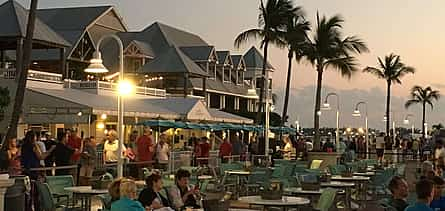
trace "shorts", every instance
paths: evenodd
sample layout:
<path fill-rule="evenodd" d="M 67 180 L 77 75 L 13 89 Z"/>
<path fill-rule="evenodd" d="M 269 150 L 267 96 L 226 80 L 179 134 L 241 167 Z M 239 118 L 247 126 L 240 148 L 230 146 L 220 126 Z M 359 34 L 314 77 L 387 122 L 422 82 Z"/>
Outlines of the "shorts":
<path fill-rule="evenodd" d="M 94 169 L 94 166 L 92 165 L 82 165 L 80 169 L 80 176 L 91 177 L 92 177 Z"/>
<path fill-rule="evenodd" d="M 384 153 L 384 149 L 376 149 L 377 158 L 378 157 L 383 157 Z"/>

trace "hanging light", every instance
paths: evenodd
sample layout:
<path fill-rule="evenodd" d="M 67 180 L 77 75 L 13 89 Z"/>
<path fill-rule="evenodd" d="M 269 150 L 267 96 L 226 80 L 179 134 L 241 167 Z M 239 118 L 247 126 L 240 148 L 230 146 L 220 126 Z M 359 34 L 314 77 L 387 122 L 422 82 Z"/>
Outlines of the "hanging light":
<path fill-rule="evenodd" d="M 99 51 L 95 51 L 97 52 L 94 52 L 93 57 L 90 61 L 90 65 L 84 70 L 84 72 L 89 73 L 106 73 L 110 71 L 103 65 L 103 61 L 101 57 L 101 53 Z"/>

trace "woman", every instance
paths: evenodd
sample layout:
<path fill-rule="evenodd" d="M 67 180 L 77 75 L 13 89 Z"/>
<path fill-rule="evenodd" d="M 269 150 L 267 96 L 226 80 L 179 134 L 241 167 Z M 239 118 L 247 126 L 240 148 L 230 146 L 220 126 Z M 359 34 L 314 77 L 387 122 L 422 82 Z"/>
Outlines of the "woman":
<path fill-rule="evenodd" d="M 116 201 L 111 204 L 111 211 L 145 211 L 144 207 L 142 205 L 139 201 L 135 201 L 136 196 L 137 192 L 137 188 L 135 183 L 134 180 L 124 178 L 124 179 L 121 180 L 119 188 L 120 188 L 120 196 L 119 200 Z"/>
<path fill-rule="evenodd" d="M 162 179 L 160 175 L 156 173 L 152 174 L 146 178 L 146 183 L 147 187 L 140 193 L 138 200 L 145 207 L 151 209 L 158 209 L 163 208 L 170 207 L 170 202 L 164 197 L 159 193 L 162 189 L 163 184 Z"/>
<path fill-rule="evenodd" d="M 199 187 L 197 186 L 193 187 L 189 185 L 189 179 L 191 175 L 187 170 L 179 169 L 176 174 L 175 177 L 175 186 L 172 187 L 169 192 L 170 199 L 172 200 L 172 204 L 176 210 L 180 210 L 186 207 L 200 208 L 200 206 L 198 205 L 196 197 L 199 195 Z"/>
<path fill-rule="evenodd" d="M 21 155 L 20 148 L 17 147 L 17 143 L 16 138 L 12 138 L 8 139 L 6 144 L 8 148 L 7 149 L 8 159 L 9 167 L 8 167 L 10 176 L 11 175 L 20 175 L 21 173 L 21 166 L 20 157 Z"/>
<path fill-rule="evenodd" d="M 168 164 L 169 158 L 170 148 L 167 142 L 167 135 L 163 134 L 160 136 L 160 140 L 156 147 L 156 159 L 159 165 L 159 168 L 162 169 L 166 170 L 166 168 Z"/>
<path fill-rule="evenodd" d="M 21 152 L 22 157 L 21 162 L 26 171 L 32 168 L 36 168 L 40 167 L 40 160 L 43 160 L 53 152 L 56 146 L 52 146 L 48 151 L 44 152 L 43 153 L 37 144 L 36 145 L 37 136 L 35 132 L 33 131 L 28 131 L 25 136 L 22 147 Z M 35 172 L 29 172 L 29 170 L 26 174 L 30 176 L 33 179 L 37 179 L 38 174 Z"/>
<path fill-rule="evenodd" d="M 284 136 L 283 141 L 285 145 L 283 151 L 282 150 L 283 154 L 283 158 L 287 160 L 290 160 L 291 159 L 291 155 L 292 149 L 293 147 L 291 142 L 288 136 Z"/>

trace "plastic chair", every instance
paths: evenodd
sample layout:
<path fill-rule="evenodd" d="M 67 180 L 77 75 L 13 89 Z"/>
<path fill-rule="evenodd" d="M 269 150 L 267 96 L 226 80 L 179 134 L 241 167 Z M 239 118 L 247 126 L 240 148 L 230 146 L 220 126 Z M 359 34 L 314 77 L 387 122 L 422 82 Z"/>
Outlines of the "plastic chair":
<path fill-rule="evenodd" d="M 328 188 L 323 190 L 318 202 L 316 206 L 315 205 L 315 210 L 324 211 L 328 211 L 334 204 L 335 199 L 337 191 L 338 190 L 336 190 L 332 188 Z"/>
<path fill-rule="evenodd" d="M 46 176 L 46 182 L 49 187 L 51 193 L 58 203 L 62 198 L 66 198 L 67 202 L 72 197 L 72 193 L 64 190 L 64 188 L 74 186 L 74 180 L 72 175 L 62 175 L 58 176 Z"/>
<path fill-rule="evenodd" d="M 102 195 L 98 195 L 99 200 L 100 199 L 102 206 L 102 207 L 101 211 L 110 211 L 111 207 L 110 208 L 111 204 L 111 196 L 108 194 L 100 194 Z"/>
<path fill-rule="evenodd" d="M 40 209 L 43 211 L 54 211 L 58 208 L 64 208 L 64 206 L 59 205 L 61 204 L 56 204 L 54 199 L 50 191 L 48 184 L 39 182 L 38 181 L 35 183 L 36 185 L 39 197 L 40 203 Z"/>
<path fill-rule="evenodd" d="M 312 160 L 310 167 L 310 169 L 319 169 L 323 161 L 324 160 Z"/>
<path fill-rule="evenodd" d="M 347 170 L 345 166 L 343 165 L 332 165 L 328 166 L 329 170 L 329 172 L 333 175 L 339 175 L 346 171 Z"/>

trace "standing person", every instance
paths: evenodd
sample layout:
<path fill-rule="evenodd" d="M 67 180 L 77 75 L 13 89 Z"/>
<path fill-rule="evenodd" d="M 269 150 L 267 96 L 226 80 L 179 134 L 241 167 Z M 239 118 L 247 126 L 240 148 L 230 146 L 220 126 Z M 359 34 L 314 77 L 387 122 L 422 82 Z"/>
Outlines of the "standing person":
<path fill-rule="evenodd" d="M 394 208 L 398 211 L 404 211 L 408 204 L 406 199 L 407 199 L 409 193 L 408 186 L 406 180 L 399 176 L 394 176 L 391 180 L 388 186 L 388 187 L 391 192 L 392 196 L 389 202 L 389 205 Z"/>
<path fill-rule="evenodd" d="M 419 151 L 419 147 L 420 145 L 418 139 L 414 138 L 413 137 L 412 145 L 411 150 L 412 148 L 413 158 L 416 159 L 417 159 L 417 158 Z"/>
<path fill-rule="evenodd" d="M 236 156 L 240 156 L 242 154 L 243 150 L 243 146 L 241 141 L 240 140 L 238 135 L 236 135 L 232 141 L 232 155 Z"/>
<path fill-rule="evenodd" d="M 385 140 L 387 136 L 384 137 L 382 136 L 376 138 L 376 152 L 379 164 L 383 164 L 385 144 Z"/>
<path fill-rule="evenodd" d="M 333 143 L 331 142 L 330 138 L 327 138 L 325 144 L 323 146 L 323 151 L 326 152 L 333 152 L 334 148 L 335 148 Z"/>
<path fill-rule="evenodd" d="M 166 134 L 161 134 L 160 137 L 159 143 L 157 143 L 156 148 L 156 159 L 160 169 L 167 170 L 170 152 L 170 147 L 168 143 L 167 136 Z"/>
<path fill-rule="evenodd" d="M 21 164 L 20 159 L 21 155 L 20 148 L 17 147 L 17 143 L 16 138 L 9 138 L 6 143 L 7 147 L 8 161 L 9 165 L 8 169 L 9 175 L 15 176 L 21 174 Z"/>
<path fill-rule="evenodd" d="M 230 156 L 231 156 L 232 150 L 232 146 L 227 138 L 226 138 L 222 144 L 221 143 L 219 151 L 222 162 L 225 163 L 228 161 L 228 158 L 225 157 Z"/>
<path fill-rule="evenodd" d="M 204 137 L 201 138 L 198 145 L 199 145 L 199 148 L 200 152 L 198 157 L 196 157 L 201 159 L 198 159 L 198 165 L 203 166 L 208 164 L 208 160 L 210 153 L 210 145 L 208 142 L 208 138 L 204 136 Z"/>
<path fill-rule="evenodd" d="M 155 151 L 155 146 L 153 140 L 151 136 L 151 129 L 148 127 L 144 127 L 144 131 L 143 135 L 138 138 L 136 142 L 137 148 L 137 160 L 141 162 L 148 162 L 153 161 L 153 155 Z M 152 166 L 151 162 L 150 164 L 144 164 L 139 167 Z"/>
<path fill-rule="evenodd" d="M 431 207 L 430 209 L 430 204 L 434 197 L 434 183 L 429 180 L 421 180 L 416 183 L 416 188 L 417 200 L 415 204 L 407 207 L 404 211 L 434 211 Z"/>
<path fill-rule="evenodd" d="M 192 149 L 194 149 L 194 147 L 197 143 L 198 142 L 198 138 L 196 136 L 194 132 L 193 131 L 190 138 L 189 138 L 187 146 Z"/>
<path fill-rule="evenodd" d="M 285 160 L 289 160 L 291 159 L 291 155 L 293 147 L 291 142 L 288 136 L 284 136 L 283 139 L 284 144 L 285 144 L 284 148 L 282 152 L 283 152 L 283 157 Z"/>
<path fill-rule="evenodd" d="M 77 130 L 69 130 L 69 128 L 66 132 L 68 136 L 68 140 L 67 145 L 71 148 L 75 150 L 75 151 L 72 156 L 71 159 L 73 162 L 73 164 L 77 164 L 78 163 L 80 159 L 80 155 L 82 151 L 82 140 L 77 134 Z"/>
<path fill-rule="evenodd" d="M 117 138 L 117 132 L 114 130 L 110 130 L 108 133 L 108 138 L 105 143 L 103 152 L 104 160 L 105 163 L 115 163 L 118 161 L 119 157 L 118 153 L 119 141 Z M 122 144 L 122 155 L 119 156 L 123 157 L 126 149 L 123 143 Z"/>
<path fill-rule="evenodd" d="M 96 147 L 96 142 L 94 137 L 91 137 L 84 139 L 83 147 L 83 151 L 81 155 L 80 164 L 81 164 L 80 173 L 80 177 L 88 178 L 92 177 L 95 166 L 97 154 Z"/>
<path fill-rule="evenodd" d="M 437 165 L 440 163 L 443 163 L 443 161 L 445 158 L 445 148 L 443 146 L 442 140 L 438 139 L 435 144 L 434 157 L 434 164 Z"/>
<path fill-rule="evenodd" d="M 55 148 L 55 146 L 54 146 L 44 153 L 42 152 L 36 143 L 37 137 L 36 133 L 33 131 L 28 131 L 25 136 L 21 150 L 22 160 L 21 158 L 21 163 L 24 168 L 25 172 L 25 175 L 27 175 L 31 177 L 31 179 L 37 179 L 39 173 L 35 172 L 31 172 L 28 170 L 32 168 L 36 168 L 40 167 L 40 160 L 44 160 Z"/>
<path fill-rule="evenodd" d="M 47 151 L 46 147 L 42 139 L 42 138 L 39 133 L 36 133 L 37 135 L 36 145 L 39 147 L 41 152 L 44 153 Z M 50 157 L 50 153 L 45 159 L 42 160 L 40 160 L 40 167 L 45 167 L 45 160 L 47 158 Z"/>
<path fill-rule="evenodd" d="M 56 166 L 60 167 L 61 166 L 67 166 L 71 164 L 72 160 L 72 155 L 74 154 L 75 150 L 71 148 L 68 144 L 68 140 L 69 138 L 68 134 L 64 134 L 61 138 L 60 142 L 56 145 L 54 153 Z M 56 170 L 56 175 L 66 175 L 70 174 L 70 170 L 68 169 L 58 169 L 60 170 Z"/>
<path fill-rule="evenodd" d="M 189 179 L 191 175 L 187 170 L 179 169 L 176 174 L 175 177 L 175 185 L 169 190 L 169 194 L 170 198 L 172 201 L 173 208 L 177 210 L 181 210 L 185 208 L 186 207 L 192 207 L 196 209 L 200 207 L 197 202 L 197 198 L 199 194 L 199 188 L 198 186 L 194 186 L 194 187 L 189 185 Z"/>

